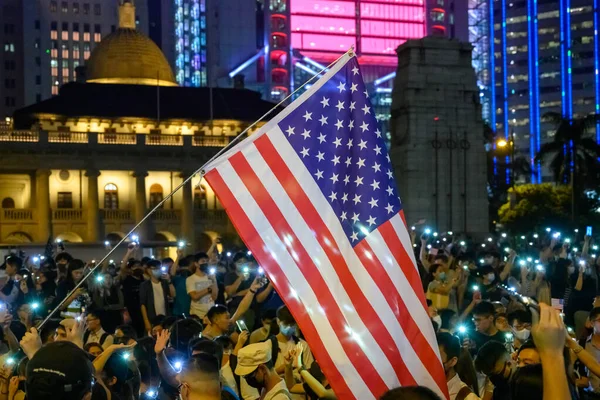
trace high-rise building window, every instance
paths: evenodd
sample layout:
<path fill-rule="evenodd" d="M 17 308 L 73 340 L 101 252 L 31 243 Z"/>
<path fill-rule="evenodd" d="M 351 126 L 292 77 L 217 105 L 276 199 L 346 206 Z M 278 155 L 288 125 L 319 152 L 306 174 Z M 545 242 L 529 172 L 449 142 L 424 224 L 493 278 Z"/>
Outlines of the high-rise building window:
<path fill-rule="evenodd" d="M 73 13 L 75 14 L 79 14 L 79 3 L 75 2 L 74 4 L 73 2 Z"/>
<path fill-rule="evenodd" d="M 65 41 L 69 40 L 69 30 L 68 23 L 63 21 L 62 26 L 61 39 Z"/>
<path fill-rule="evenodd" d="M 50 11 L 52 12 L 56 12 L 57 10 L 57 2 L 55 1 L 51 1 L 49 5 Z"/>
<path fill-rule="evenodd" d="M 69 208 L 73 208 L 73 203 L 72 192 L 58 192 L 57 197 L 57 208 L 62 209 Z"/>
<path fill-rule="evenodd" d="M 94 15 L 96 16 L 100 16 L 101 14 L 101 5 L 99 4 L 94 4 Z"/>
<path fill-rule="evenodd" d="M 36 85 L 41 85 L 41 77 L 40 75 L 36 75 Z"/>
<path fill-rule="evenodd" d="M 88 3 L 84 3 L 83 6 L 83 13 L 84 15 L 88 15 L 90 11 L 90 5 Z"/>
<path fill-rule="evenodd" d="M 4 32 L 7 36 L 8 35 L 14 34 L 15 30 L 15 25 L 13 24 L 4 24 Z"/>
<path fill-rule="evenodd" d="M 40 20 L 35 20 L 35 24 L 34 22 L 35 28 L 36 30 L 40 30 L 41 27 Z"/>
<path fill-rule="evenodd" d="M 15 107 L 15 98 L 13 97 L 6 97 L 5 100 L 5 106 L 8 107 Z"/>
<path fill-rule="evenodd" d="M 67 13 L 68 11 L 68 3 L 65 1 L 64 0 L 61 4 L 61 10 L 63 13 Z"/>
<path fill-rule="evenodd" d="M 36 66 L 41 66 L 41 57 L 36 57 L 35 60 Z"/>

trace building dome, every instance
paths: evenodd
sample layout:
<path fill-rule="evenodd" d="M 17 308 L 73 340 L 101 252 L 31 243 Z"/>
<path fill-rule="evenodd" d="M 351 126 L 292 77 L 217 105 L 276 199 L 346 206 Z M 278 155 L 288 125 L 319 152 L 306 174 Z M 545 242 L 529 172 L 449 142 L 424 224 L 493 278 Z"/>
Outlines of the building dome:
<path fill-rule="evenodd" d="M 92 53 L 86 64 L 86 81 L 90 83 L 131 84 L 159 86 L 177 86 L 172 69 L 159 47 L 150 39 L 135 29 L 135 9 L 130 2 L 124 2 L 119 9 L 120 18 L 119 29 L 102 39 Z"/>

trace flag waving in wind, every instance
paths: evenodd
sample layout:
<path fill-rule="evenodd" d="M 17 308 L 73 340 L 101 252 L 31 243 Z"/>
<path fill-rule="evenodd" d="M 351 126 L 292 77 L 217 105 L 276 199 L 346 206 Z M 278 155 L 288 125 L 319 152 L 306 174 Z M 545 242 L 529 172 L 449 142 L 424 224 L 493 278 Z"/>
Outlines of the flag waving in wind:
<path fill-rule="evenodd" d="M 412 248 L 385 143 L 377 124 L 355 56 L 347 53 L 313 86 L 255 134 L 207 165 L 205 177 L 221 201 L 238 232 L 270 279 L 292 313 L 338 398 L 364 400 L 377 398 L 389 389 L 400 386 L 424 385 L 447 399 L 447 385 Z"/>

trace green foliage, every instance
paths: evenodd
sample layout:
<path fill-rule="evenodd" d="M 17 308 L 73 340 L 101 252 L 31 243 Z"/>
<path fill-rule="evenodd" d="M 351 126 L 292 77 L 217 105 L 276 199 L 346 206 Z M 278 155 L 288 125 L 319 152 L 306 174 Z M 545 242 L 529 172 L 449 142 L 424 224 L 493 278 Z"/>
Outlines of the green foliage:
<path fill-rule="evenodd" d="M 600 221 L 597 210 L 600 205 L 597 196 L 583 195 L 575 197 L 578 218 L 575 222 L 571 220 L 571 186 L 546 184 L 530 184 L 520 185 L 510 189 L 507 203 L 503 204 L 498 211 L 499 222 L 505 226 L 507 230 L 514 234 L 531 232 L 543 230 L 547 225 L 557 229 L 570 229 L 587 225 L 597 226 Z"/>

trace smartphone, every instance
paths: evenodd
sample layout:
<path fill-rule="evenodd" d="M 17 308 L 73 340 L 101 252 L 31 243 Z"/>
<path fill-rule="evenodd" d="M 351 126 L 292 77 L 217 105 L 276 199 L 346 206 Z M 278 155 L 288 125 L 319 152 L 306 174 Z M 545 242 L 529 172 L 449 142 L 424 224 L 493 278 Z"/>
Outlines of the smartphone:
<path fill-rule="evenodd" d="M 245 321 L 241 320 L 237 320 L 236 323 L 237 327 L 240 332 L 245 331 L 249 331 L 248 327 L 246 326 Z"/>
<path fill-rule="evenodd" d="M 586 229 L 586 236 L 592 236 L 592 226 L 587 226 Z"/>

